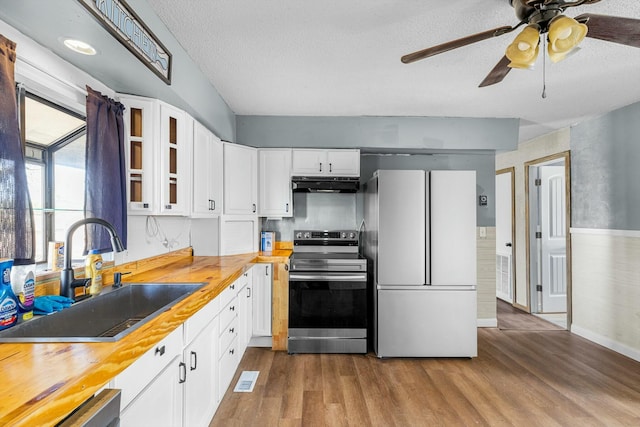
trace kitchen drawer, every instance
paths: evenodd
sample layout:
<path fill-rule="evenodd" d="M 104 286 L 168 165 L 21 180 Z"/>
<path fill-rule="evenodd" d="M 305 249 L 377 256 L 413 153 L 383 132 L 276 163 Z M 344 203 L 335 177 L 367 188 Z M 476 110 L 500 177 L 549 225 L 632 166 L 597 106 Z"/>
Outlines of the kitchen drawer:
<path fill-rule="evenodd" d="M 239 279 L 235 281 L 221 292 L 216 298 L 219 302 L 220 307 L 224 307 L 229 304 L 229 303 L 237 294 L 240 289 L 237 283 Z"/>
<path fill-rule="evenodd" d="M 184 343 L 186 347 L 219 313 L 221 307 L 218 298 L 215 298 L 189 318 L 184 324 Z"/>
<path fill-rule="evenodd" d="M 226 391 L 234 376 L 235 372 L 240 360 L 240 355 L 237 348 L 238 339 L 234 339 L 229 347 L 221 357 L 219 361 L 219 384 L 218 382 L 220 401 L 223 398 Z"/>
<path fill-rule="evenodd" d="M 221 335 L 224 329 L 233 319 L 237 317 L 238 309 L 238 300 L 235 296 L 229 303 L 229 304 L 220 311 L 220 331 Z"/>
<path fill-rule="evenodd" d="M 236 317 L 225 327 L 221 327 L 219 341 L 219 350 L 220 352 L 219 357 L 222 357 L 232 341 L 238 336 L 239 319 Z"/>
<path fill-rule="evenodd" d="M 131 365 L 112 380 L 111 384 L 111 388 L 121 389 L 121 408 L 124 409 L 156 376 L 162 372 L 164 368 L 176 358 L 182 354 L 183 342 L 183 327 L 179 327 L 171 333 L 143 355 Z"/>

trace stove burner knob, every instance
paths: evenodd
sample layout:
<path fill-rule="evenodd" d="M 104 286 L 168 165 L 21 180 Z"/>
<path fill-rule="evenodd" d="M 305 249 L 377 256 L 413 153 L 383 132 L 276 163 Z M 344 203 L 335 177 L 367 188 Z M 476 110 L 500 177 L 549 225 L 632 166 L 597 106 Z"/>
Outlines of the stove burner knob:
<path fill-rule="evenodd" d="M 299 232 L 297 233 L 296 234 L 296 239 L 300 239 L 302 238 L 302 234 L 303 233 Z"/>
<path fill-rule="evenodd" d="M 355 237 L 355 233 L 351 232 L 350 234 L 349 232 L 349 237 L 350 239 L 354 239 Z"/>
<path fill-rule="evenodd" d="M 306 239 L 310 239 L 310 237 L 311 237 L 309 232 L 305 232 L 304 234 L 304 238 Z"/>
<path fill-rule="evenodd" d="M 341 234 L 341 238 L 345 239 L 347 236 L 346 232 L 342 232 Z"/>

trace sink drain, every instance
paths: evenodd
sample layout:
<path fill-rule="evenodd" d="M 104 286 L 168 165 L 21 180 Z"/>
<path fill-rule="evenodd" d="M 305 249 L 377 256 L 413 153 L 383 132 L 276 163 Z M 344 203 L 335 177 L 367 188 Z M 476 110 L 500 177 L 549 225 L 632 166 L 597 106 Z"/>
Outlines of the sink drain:
<path fill-rule="evenodd" d="M 133 317 L 135 318 L 130 318 L 118 324 L 99 335 L 101 337 L 114 337 L 120 333 L 126 330 L 134 325 L 144 319 L 143 317 Z"/>

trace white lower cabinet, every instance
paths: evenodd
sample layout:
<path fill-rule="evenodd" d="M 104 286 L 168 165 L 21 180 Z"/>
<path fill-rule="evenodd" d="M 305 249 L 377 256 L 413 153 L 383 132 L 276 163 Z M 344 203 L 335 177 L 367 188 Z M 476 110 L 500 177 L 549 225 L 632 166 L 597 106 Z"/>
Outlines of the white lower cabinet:
<path fill-rule="evenodd" d="M 166 427 L 182 426 L 182 408 L 183 388 L 179 377 L 180 373 L 177 367 L 180 357 L 176 357 L 170 361 L 169 365 L 159 374 L 154 379 L 120 414 L 120 426 L 151 427 L 167 426 Z"/>
<path fill-rule="evenodd" d="M 109 386 L 122 389 L 121 427 L 143 427 L 147 426 L 188 427 L 208 426 L 215 413 L 220 400 L 218 388 L 219 302 L 217 298 L 203 308 L 114 379 Z"/>
<path fill-rule="evenodd" d="M 208 426 L 232 380 L 253 332 L 253 283 L 254 266 L 223 291 L 213 300 L 197 312 L 111 381 L 108 387 L 122 389 L 120 426 L 125 427 L 191 427 Z M 261 273 L 265 264 L 258 264 Z"/>
<path fill-rule="evenodd" d="M 185 377 L 180 380 L 184 380 L 183 421 L 183 426 L 187 427 L 208 426 L 216 411 L 220 400 L 217 385 L 218 368 L 217 364 L 218 346 L 218 316 L 216 316 L 185 349 L 183 353 L 183 360 Z"/>
<path fill-rule="evenodd" d="M 182 422 L 182 386 L 180 382 L 178 364 L 181 360 L 183 341 L 183 327 L 179 327 L 166 337 L 110 382 L 110 387 L 121 389 L 121 426 L 180 426 Z"/>
<path fill-rule="evenodd" d="M 253 299 L 253 268 L 243 274 L 244 278 L 244 282 L 238 293 L 238 299 L 239 313 L 238 311 L 239 326 L 238 347 L 241 354 L 243 354 L 247 347 L 251 339 L 253 328 L 252 320 L 253 316 L 252 297 Z"/>
<path fill-rule="evenodd" d="M 272 264 L 264 263 L 260 263 L 255 265 L 252 269 L 253 275 L 252 322 L 253 320 L 252 336 L 259 337 L 272 337 Z"/>

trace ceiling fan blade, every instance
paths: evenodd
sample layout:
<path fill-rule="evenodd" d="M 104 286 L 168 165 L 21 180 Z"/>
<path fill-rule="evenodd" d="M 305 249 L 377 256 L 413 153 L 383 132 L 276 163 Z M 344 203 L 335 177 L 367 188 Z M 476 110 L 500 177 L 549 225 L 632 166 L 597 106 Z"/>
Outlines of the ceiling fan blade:
<path fill-rule="evenodd" d="M 574 18 L 579 22 L 585 22 L 588 28 L 587 37 L 598 39 L 630 46 L 640 48 L 640 19 L 636 19 L 585 13 Z"/>
<path fill-rule="evenodd" d="M 461 47 L 487 39 L 502 35 L 513 30 L 515 28 L 508 26 L 504 26 L 472 35 L 455 40 L 405 55 L 401 57 L 401 61 L 406 64 Z"/>
<path fill-rule="evenodd" d="M 479 87 L 484 87 L 496 84 L 502 81 L 511 70 L 511 68 L 507 65 L 511 62 L 505 55 L 497 64 L 490 72 L 480 84 Z"/>

